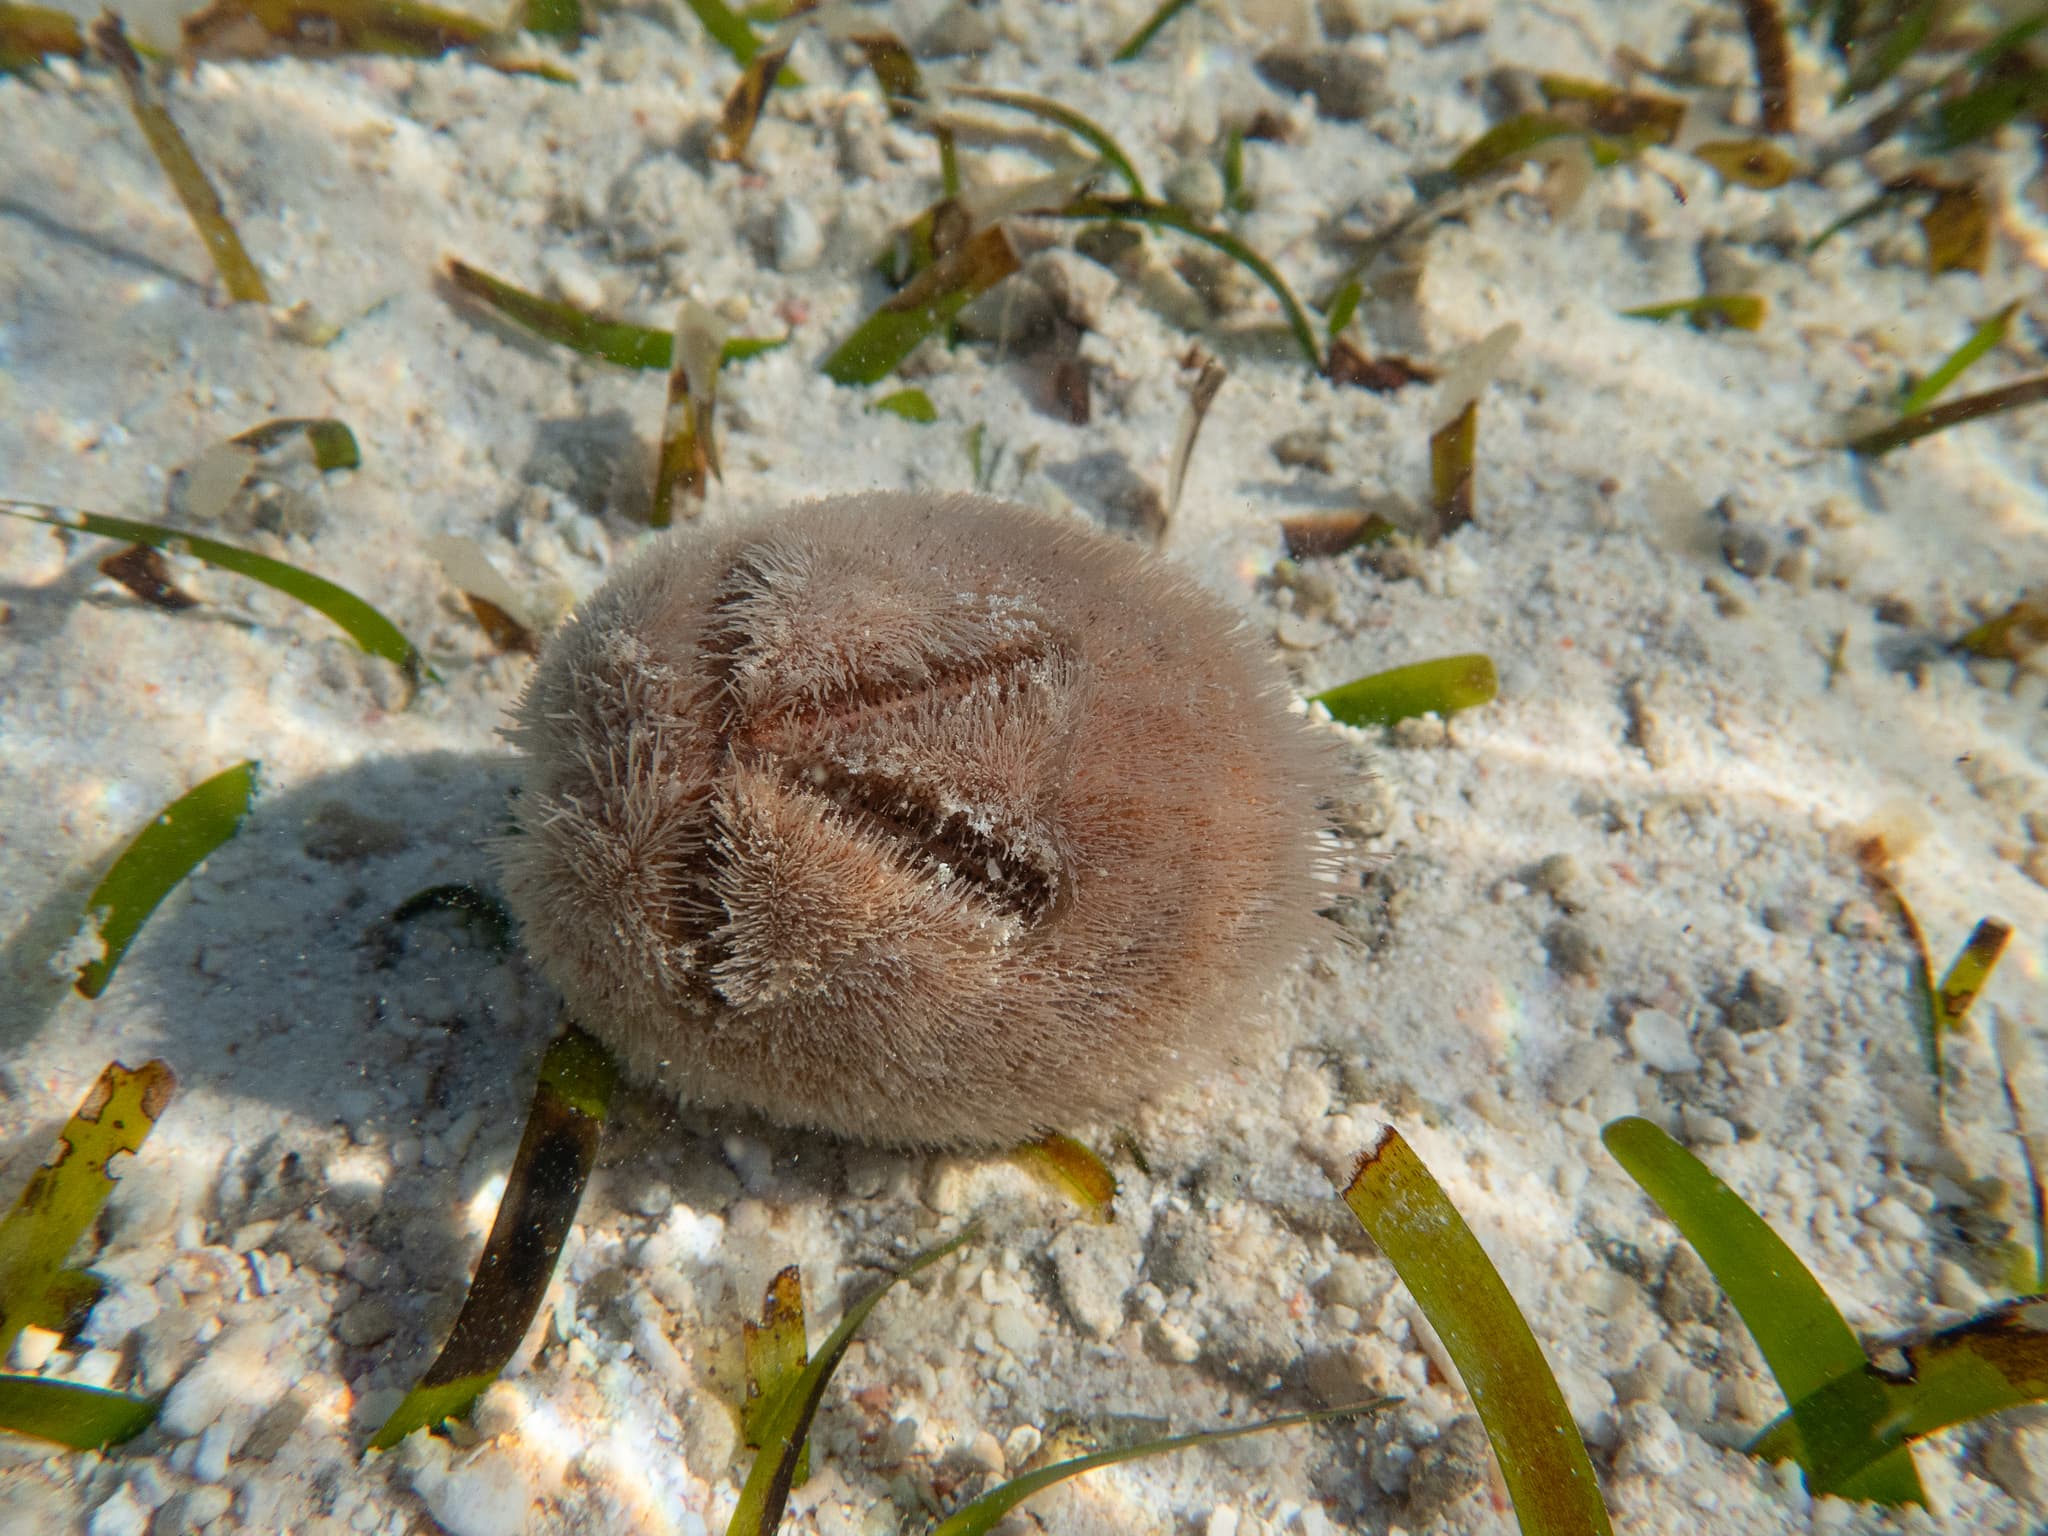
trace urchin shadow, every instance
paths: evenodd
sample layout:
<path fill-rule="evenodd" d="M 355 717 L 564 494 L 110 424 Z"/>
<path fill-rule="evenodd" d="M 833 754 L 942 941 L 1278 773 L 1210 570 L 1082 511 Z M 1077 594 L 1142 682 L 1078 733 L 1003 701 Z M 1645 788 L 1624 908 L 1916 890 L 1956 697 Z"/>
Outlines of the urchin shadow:
<path fill-rule="evenodd" d="M 541 1054 L 562 1023 L 560 999 L 489 920 L 462 905 L 413 902 L 423 893 L 461 885 L 498 899 L 490 842 L 510 832 L 518 765 L 504 756 L 443 752 L 375 760 L 260 797 L 239 831 L 179 887 L 145 926 L 100 1000 L 77 999 L 51 960 L 75 934 L 87 896 L 117 849 L 63 881 L 0 949 L 0 1057 L 41 1078 L 58 1062 L 88 1073 L 107 1060 L 167 1059 L 187 1103 L 274 1105 L 300 1125 L 253 1113 L 234 1129 L 233 1169 L 248 1201 L 209 1200 L 209 1240 L 226 1242 L 239 1222 L 292 1216 L 317 1201 L 394 1258 L 410 1287 L 439 1292 L 466 1282 L 475 1243 L 456 1231 L 460 1197 L 507 1163 L 524 1123 Z M 650 1196 L 663 1187 L 698 1209 L 721 1209 L 743 1194 L 782 1200 L 837 1194 L 844 1163 L 839 1143 L 739 1113 L 677 1106 L 672 1096 L 621 1085 L 590 1196 L 654 1214 Z M 381 1198 L 321 1175 L 326 1164 L 345 1164 L 352 1149 L 384 1155 L 392 1169 Z M 22 1127 L 4 1165 L 22 1176 L 70 1106 L 44 1123 Z M 289 1177 L 276 1166 L 289 1150 L 300 1154 Z M 407 1184 L 431 1187 L 431 1197 L 412 1199 Z"/>
<path fill-rule="evenodd" d="M 31 1079 L 85 1078 L 109 1061 L 167 1060 L 180 1084 L 167 1115 L 221 1115 L 202 1140 L 228 1147 L 219 1167 L 180 1166 L 161 1138 L 130 1166 L 100 1226 L 104 1256 L 166 1240 L 169 1232 L 145 1213 L 165 1197 L 201 1223 L 206 1244 L 282 1248 L 303 1263 L 323 1248 L 365 1294 L 315 1325 L 335 1336 L 338 1368 L 361 1392 L 409 1387 L 447 1337 L 476 1263 L 492 1177 L 509 1168 L 531 1101 L 541 1055 L 563 1022 L 558 996 L 475 906 L 437 905 L 397 918 L 420 893 L 462 885 L 496 898 L 490 840 L 508 832 L 518 765 L 503 756 L 437 753 L 372 761 L 259 799 L 238 833 L 180 886 L 144 929 L 99 1001 L 78 999 L 49 962 L 75 931 L 86 897 L 116 850 L 76 873 L 21 924 L 0 954 L 0 1003 L 0 1058 Z M 623 1210 L 657 1224 L 678 1206 L 723 1214 L 741 1199 L 839 1204 L 848 1182 L 844 1146 L 827 1137 L 774 1126 L 751 1115 L 678 1106 L 672 1095 L 620 1085 L 582 1207 L 586 1214 Z M 59 1131 L 68 1103 L 16 1127 L 0 1154 L 0 1196 L 12 1196 Z M 632 1319 L 592 1290 L 595 1324 L 627 1338 Z M 706 1301 L 718 1311 L 758 1307 L 747 1278 Z M 382 1309 L 385 1323 L 357 1332 L 360 1304 Z M 903 1237 L 915 1221 L 915 1202 L 902 1202 Z"/>
<path fill-rule="evenodd" d="M 53 958 L 76 932 L 86 897 L 121 845 L 69 877 L 22 922 L 0 952 L 0 1054 L 36 1075 L 85 1051 L 100 1060 L 164 1057 L 179 1077 L 181 1099 L 203 1092 L 222 1103 L 260 1101 L 365 1142 L 421 1124 L 434 1105 L 479 1104 L 506 1111 L 552 1029 L 553 1004 L 515 956 L 494 953 L 453 914 L 434 914 L 394 928 L 387 919 L 410 895 L 439 884 L 492 885 L 486 840 L 504 826 L 513 770 L 503 759 L 441 753 L 372 761 L 282 792 L 261 793 L 239 831 L 176 889 L 144 926 L 101 999 L 75 998 Z"/>

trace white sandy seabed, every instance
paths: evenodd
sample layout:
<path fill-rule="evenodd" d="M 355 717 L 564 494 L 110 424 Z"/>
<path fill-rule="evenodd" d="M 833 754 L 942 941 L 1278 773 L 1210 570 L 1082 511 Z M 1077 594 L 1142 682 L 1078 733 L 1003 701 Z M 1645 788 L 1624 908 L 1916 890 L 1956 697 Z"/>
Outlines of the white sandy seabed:
<path fill-rule="evenodd" d="M 511 776 L 495 730 L 529 663 L 489 653 L 427 546 L 469 537 L 545 612 L 591 589 L 632 547 L 663 386 L 531 343 L 451 303 L 434 276 L 444 256 L 661 325 L 688 296 L 789 347 L 726 372 L 714 520 L 818 491 L 967 485 L 974 424 L 998 493 L 1115 522 L 1170 456 L 1195 293 L 1164 267 L 1134 283 L 1071 254 L 1034 257 L 1094 370 L 1092 422 L 1053 414 L 1031 356 L 984 342 L 915 358 L 937 425 L 878 415 L 816 363 L 881 293 L 869 259 L 937 190 L 929 138 L 886 117 L 870 77 L 815 40 L 795 56 L 810 84 L 774 97 L 744 170 L 705 154 L 732 67 L 678 7 L 610 14 L 565 89 L 451 60 L 203 66 L 174 100 L 275 291 L 343 327 L 324 348 L 296 342 L 262 309 L 230 307 L 108 76 L 63 68 L 0 91 L 0 492 L 161 519 L 176 471 L 231 434 L 278 415 L 340 416 L 365 449 L 353 473 L 285 467 L 222 526 L 363 592 L 421 640 L 445 680 L 414 701 L 316 615 L 231 577 L 179 568 L 208 606 L 176 617 L 144 608 L 95 571 L 110 545 L 10 521 L 0 531 L 1 1185 L 10 1198 L 104 1062 L 167 1057 L 182 1088 L 95 1234 L 109 1291 L 74 1346 L 32 1338 L 14 1367 L 171 1396 L 155 1429 L 106 1458 L 0 1446 L 0 1531 L 718 1531 L 745 1467 L 726 1406 L 738 1319 L 780 1265 L 802 1264 L 816 1334 L 869 1269 L 981 1218 L 980 1245 L 883 1305 L 836 1378 L 791 1529 L 886 1533 L 1019 1467 L 1054 1424 L 1163 1418 L 1179 1429 L 1388 1391 L 1403 1401 L 1378 1417 L 1107 1471 L 1037 1500 L 1013 1528 L 1079 1532 L 1505 1531 L 1512 1527 L 1468 1408 L 1393 1271 L 1358 1235 L 1331 1184 L 1388 1121 L 1408 1135 L 1482 1238 L 1546 1347 L 1625 1531 L 2030 1531 L 2048 1514 L 2048 1424 L 2021 1414 L 1936 1437 L 1918 1453 L 1933 1513 L 1810 1501 L 1797 1478 L 1735 1449 L 1782 1405 L 1752 1343 L 1684 1245 L 1598 1144 L 1607 1119 L 1643 1113 L 1692 1145 L 1778 1228 L 1866 1336 L 1940 1324 L 1993 1300 L 1979 1177 L 2025 1188 L 1989 1041 L 2002 1021 L 2027 1045 L 2018 1085 L 2048 1108 L 2041 941 L 2048 919 L 2042 678 L 1958 662 L 1942 646 L 2043 571 L 2048 412 L 1959 429 L 1862 469 L 1830 446 L 1844 419 L 2013 297 L 2028 305 L 1973 387 L 2041 366 L 2039 156 L 2015 137 L 1977 158 L 2000 228 L 1989 274 L 1924 275 L 1911 222 L 1879 218 L 1806 257 L 1803 240 L 1874 189 L 1862 166 L 1766 194 L 1728 187 L 1676 150 L 1604 174 L 1573 207 L 1546 208 L 1534 169 L 1427 240 L 1419 284 L 1367 304 L 1368 346 L 1438 361 L 1511 320 L 1523 336 L 1482 401 L 1478 525 L 1395 562 L 1312 561 L 1294 590 L 1271 580 L 1285 514 L 1423 496 L 1433 391 L 1333 388 L 1269 340 L 1277 312 L 1260 289 L 1213 280 L 1208 344 L 1231 368 L 1164 547 L 1279 637 L 1305 690 L 1456 650 L 1497 658 L 1497 703 L 1372 736 L 1351 936 L 1305 961 L 1238 1069 L 1139 1114 L 1113 1226 L 1096 1227 L 1003 1159 L 883 1154 L 628 1100 L 535 1333 L 468 1429 L 365 1460 L 360 1447 L 446 1331 L 494 1207 L 554 1000 L 529 973 L 429 920 L 393 937 L 378 920 L 425 885 L 480 879 Z M 1728 83 L 1696 97 L 1687 138 L 1732 137 L 1755 113 L 1734 6 L 1337 2 L 1316 17 L 1190 11 L 1133 67 L 1103 64 L 1140 6 L 892 11 L 903 33 L 980 47 L 964 74 L 1070 102 L 1131 145 L 1153 185 L 1216 152 L 1218 123 L 1269 107 L 1294 138 L 1249 145 L 1247 238 L 1312 294 L 1342 267 L 1341 233 L 1378 227 L 1490 119 L 1486 81 L 1504 65 L 1605 77 L 1619 45 Z M 105 997 L 87 1003 L 49 977 L 93 875 L 160 805 L 242 757 L 261 759 L 267 791 L 245 829 L 160 909 Z M 1847 850 L 1875 815 L 1921 830 L 1900 876 L 1942 960 L 1992 912 L 2018 933 L 1953 1060 L 1949 1128 L 1937 1130 L 1899 946 Z M 1290 24 L 1347 56 L 1361 100 L 1316 103 L 1263 82 L 1251 60 Z M 1769 296 L 1762 332 L 1708 334 L 1618 318 L 1621 307 L 1735 287 Z M 984 182 L 1043 174 L 1029 153 L 973 143 L 967 168 Z M 1809 118 L 1836 79 L 1801 52 Z"/>

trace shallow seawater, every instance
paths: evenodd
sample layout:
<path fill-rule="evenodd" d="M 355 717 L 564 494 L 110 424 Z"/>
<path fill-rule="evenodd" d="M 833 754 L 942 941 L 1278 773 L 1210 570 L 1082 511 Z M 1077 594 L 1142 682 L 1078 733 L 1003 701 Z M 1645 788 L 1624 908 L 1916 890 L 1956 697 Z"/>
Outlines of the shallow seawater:
<path fill-rule="evenodd" d="M 692 6 L 589 9 L 580 40 L 440 23 L 419 57 L 363 50 L 372 5 L 318 5 L 288 45 L 230 0 L 198 19 L 130 11 L 131 75 L 58 14 L 0 5 L 0 1195 L 0 1419 L 36 1414 L 34 1382 L 88 1389 L 129 1437 L 90 1451 L 0 1430 L 0 1531 L 713 1532 L 728 1529 L 756 1459 L 744 1328 L 814 1348 L 891 1271 L 972 1229 L 971 1240 L 883 1295 L 824 1388 L 786 1531 L 921 1532 L 1017 1475 L 1090 1451 L 1388 1397 L 1376 1410 L 1104 1467 L 1032 1497 L 1001 1529 L 1094 1532 L 1510 1531 L 1546 1472 L 1576 1466 L 1579 1526 L 1646 1531 L 2035 1531 L 2048 1517 L 2048 1441 L 2034 1408 L 1943 1421 L 1905 1381 L 1988 1359 L 1983 1409 L 2048 1393 L 2030 1363 L 2043 1245 L 2030 1133 L 2047 1106 L 2048 777 L 2039 597 L 2048 533 L 2039 93 L 2000 94 L 2048 66 L 2021 6 L 1957 6 L 1881 81 L 1882 28 L 1841 50 L 1793 14 L 1783 88 L 1762 86 L 1743 5 L 1248 0 L 1182 8 L 1122 62 L 1148 6 L 889 4 L 785 18 Z M 1234 609 L 1336 765 L 1319 935 L 1243 1013 L 1225 1060 L 1035 1154 L 874 1148 L 618 1081 L 522 944 L 499 871 L 526 773 L 505 730 L 542 636 L 649 544 L 700 540 L 804 497 L 872 490 L 985 493 L 1141 543 Z M 1546 1361 L 1556 1395 L 1492 1399 L 1510 1344 L 1462 1356 L 1474 1271 L 1428 1279 L 1456 1232 L 1432 1205 L 1370 1237 L 1341 1191 L 1392 1130 L 1474 1236 Z M 1749 1446 L 1787 1407 L 1783 1382 L 1851 1376 L 1859 1347 L 1891 1374 L 1829 1399 L 1850 1448 L 1877 1401 L 1913 1420 L 1914 1444 L 1832 1499 Z M 1786 1244 L 1818 1289 L 1722 1287 L 1723 1250 L 1689 1241 L 1602 1139 L 1708 1168 Z M 950 801 L 909 817 L 845 793 L 850 846 L 982 890 L 1022 877 Z M 1364 724 L 1311 698 L 1400 666 L 1468 656 L 1455 697 L 1414 676 Z M 853 964 L 792 908 L 784 985 L 840 984 Z M 203 236 L 159 156 L 168 115 L 224 221 Z M 750 112 L 729 28 L 788 51 L 786 77 Z M 1542 1464 L 1510 1435 L 1548 1412 L 1585 1462 Z M 967 665 L 921 696 L 938 731 L 986 679 Z M 667 933 L 705 936 L 733 914 L 678 904 Z M 1048 752 L 1026 766 L 1056 799 L 1080 769 Z M 380 1429 L 453 1410 L 450 1422 L 372 1451 Z"/>

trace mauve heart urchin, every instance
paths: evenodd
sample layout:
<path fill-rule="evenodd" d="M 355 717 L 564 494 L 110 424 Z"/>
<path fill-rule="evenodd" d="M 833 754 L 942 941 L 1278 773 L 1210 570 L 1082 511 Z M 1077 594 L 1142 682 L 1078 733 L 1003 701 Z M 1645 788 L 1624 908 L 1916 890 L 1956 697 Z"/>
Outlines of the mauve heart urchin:
<path fill-rule="evenodd" d="M 618 1052 L 629 1072 L 697 1102 L 751 1107 L 774 1119 L 886 1143 L 1000 1143 L 1111 1114 L 1243 1046 L 1242 1027 L 1316 929 L 1332 758 L 1289 702 L 1280 672 L 1227 604 L 1157 557 L 1088 527 L 987 498 L 883 493 L 811 502 L 735 527 L 666 541 L 607 582 L 550 642 L 516 715 L 529 770 L 503 872 L 529 948 L 580 1024 Z"/>

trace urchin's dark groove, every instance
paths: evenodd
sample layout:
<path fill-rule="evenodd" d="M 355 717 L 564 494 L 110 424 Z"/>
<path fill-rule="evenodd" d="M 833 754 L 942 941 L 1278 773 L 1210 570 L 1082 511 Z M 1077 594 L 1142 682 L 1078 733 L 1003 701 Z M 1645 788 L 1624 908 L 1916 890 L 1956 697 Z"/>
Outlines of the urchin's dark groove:
<path fill-rule="evenodd" d="M 943 866 L 951 872 L 948 883 L 968 887 L 996 913 L 1036 925 L 1051 913 L 1059 887 L 1058 871 L 1044 869 L 999 839 L 974 830 L 962 812 L 946 812 L 902 782 L 877 774 L 855 774 L 825 763 L 804 764 L 785 758 L 774 761 L 786 792 L 813 796 L 830 802 L 847 821 L 860 828 L 910 866 L 924 871 Z"/>
<path fill-rule="evenodd" d="M 755 595 L 742 585 L 743 576 L 758 569 L 750 555 L 742 555 L 729 566 L 710 603 L 696 648 L 696 656 L 707 679 L 724 690 L 730 702 L 736 658 L 751 636 L 735 613 Z M 729 701 L 727 725 L 731 721 Z"/>
<path fill-rule="evenodd" d="M 772 748 L 792 729 L 798 744 L 830 735 L 843 735 L 906 708 L 960 703 L 991 677 L 1005 683 L 1022 675 L 1027 668 L 1064 659 L 1064 652 L 1049 636 L 1036 629 L 1030 637 L 997 644 L 971 658 L 961 658 L 936 666 L 922 679 L 895 681 L 857 679 L 853 685 L 818 698 L 793 702 L 764 713 L 736 730 L 749 744 Z"/>
<path fill-rule="evenodd" d="M 997 640 L 976 654 L 941 661 L 917 679 L 889 680 L 855 677 L 849 686 L 742 719 L 729 707 L 718 738 L 722 759 L 772 767 L 785 793 L 821 798 L 897 860 L 919 871 L 946 870 L 946 883 L 972 890 L 994 913 L 1035 925 L 1051 914 L 1058 891 L 1058 871 L 1045 868 L 996 837 L 975 831 L 963 812 L 947 812 L 914 786 L 891 775 L 853 772 L 819 754 L 819 744 L 831 742 L 907 709 L 940 709 L 961 704 L 992 681 L 1001 696 L 1015 698 L 1029 686 L 1028 671 L 1064 660 L 1065 650 L 1033 614 L 1026 633 Z M 728 568 L 697 653 L 706 673 L 720 677 L 730 693 L 736 658 L 755 638 L 734 610 L 757 599 L 754 561 L 744 556 Z M 714 837 L 710 859 L 721 865 L 732 852 Z M 712 942 L 712 931 L 706 928 L 700 942 Z"/>

